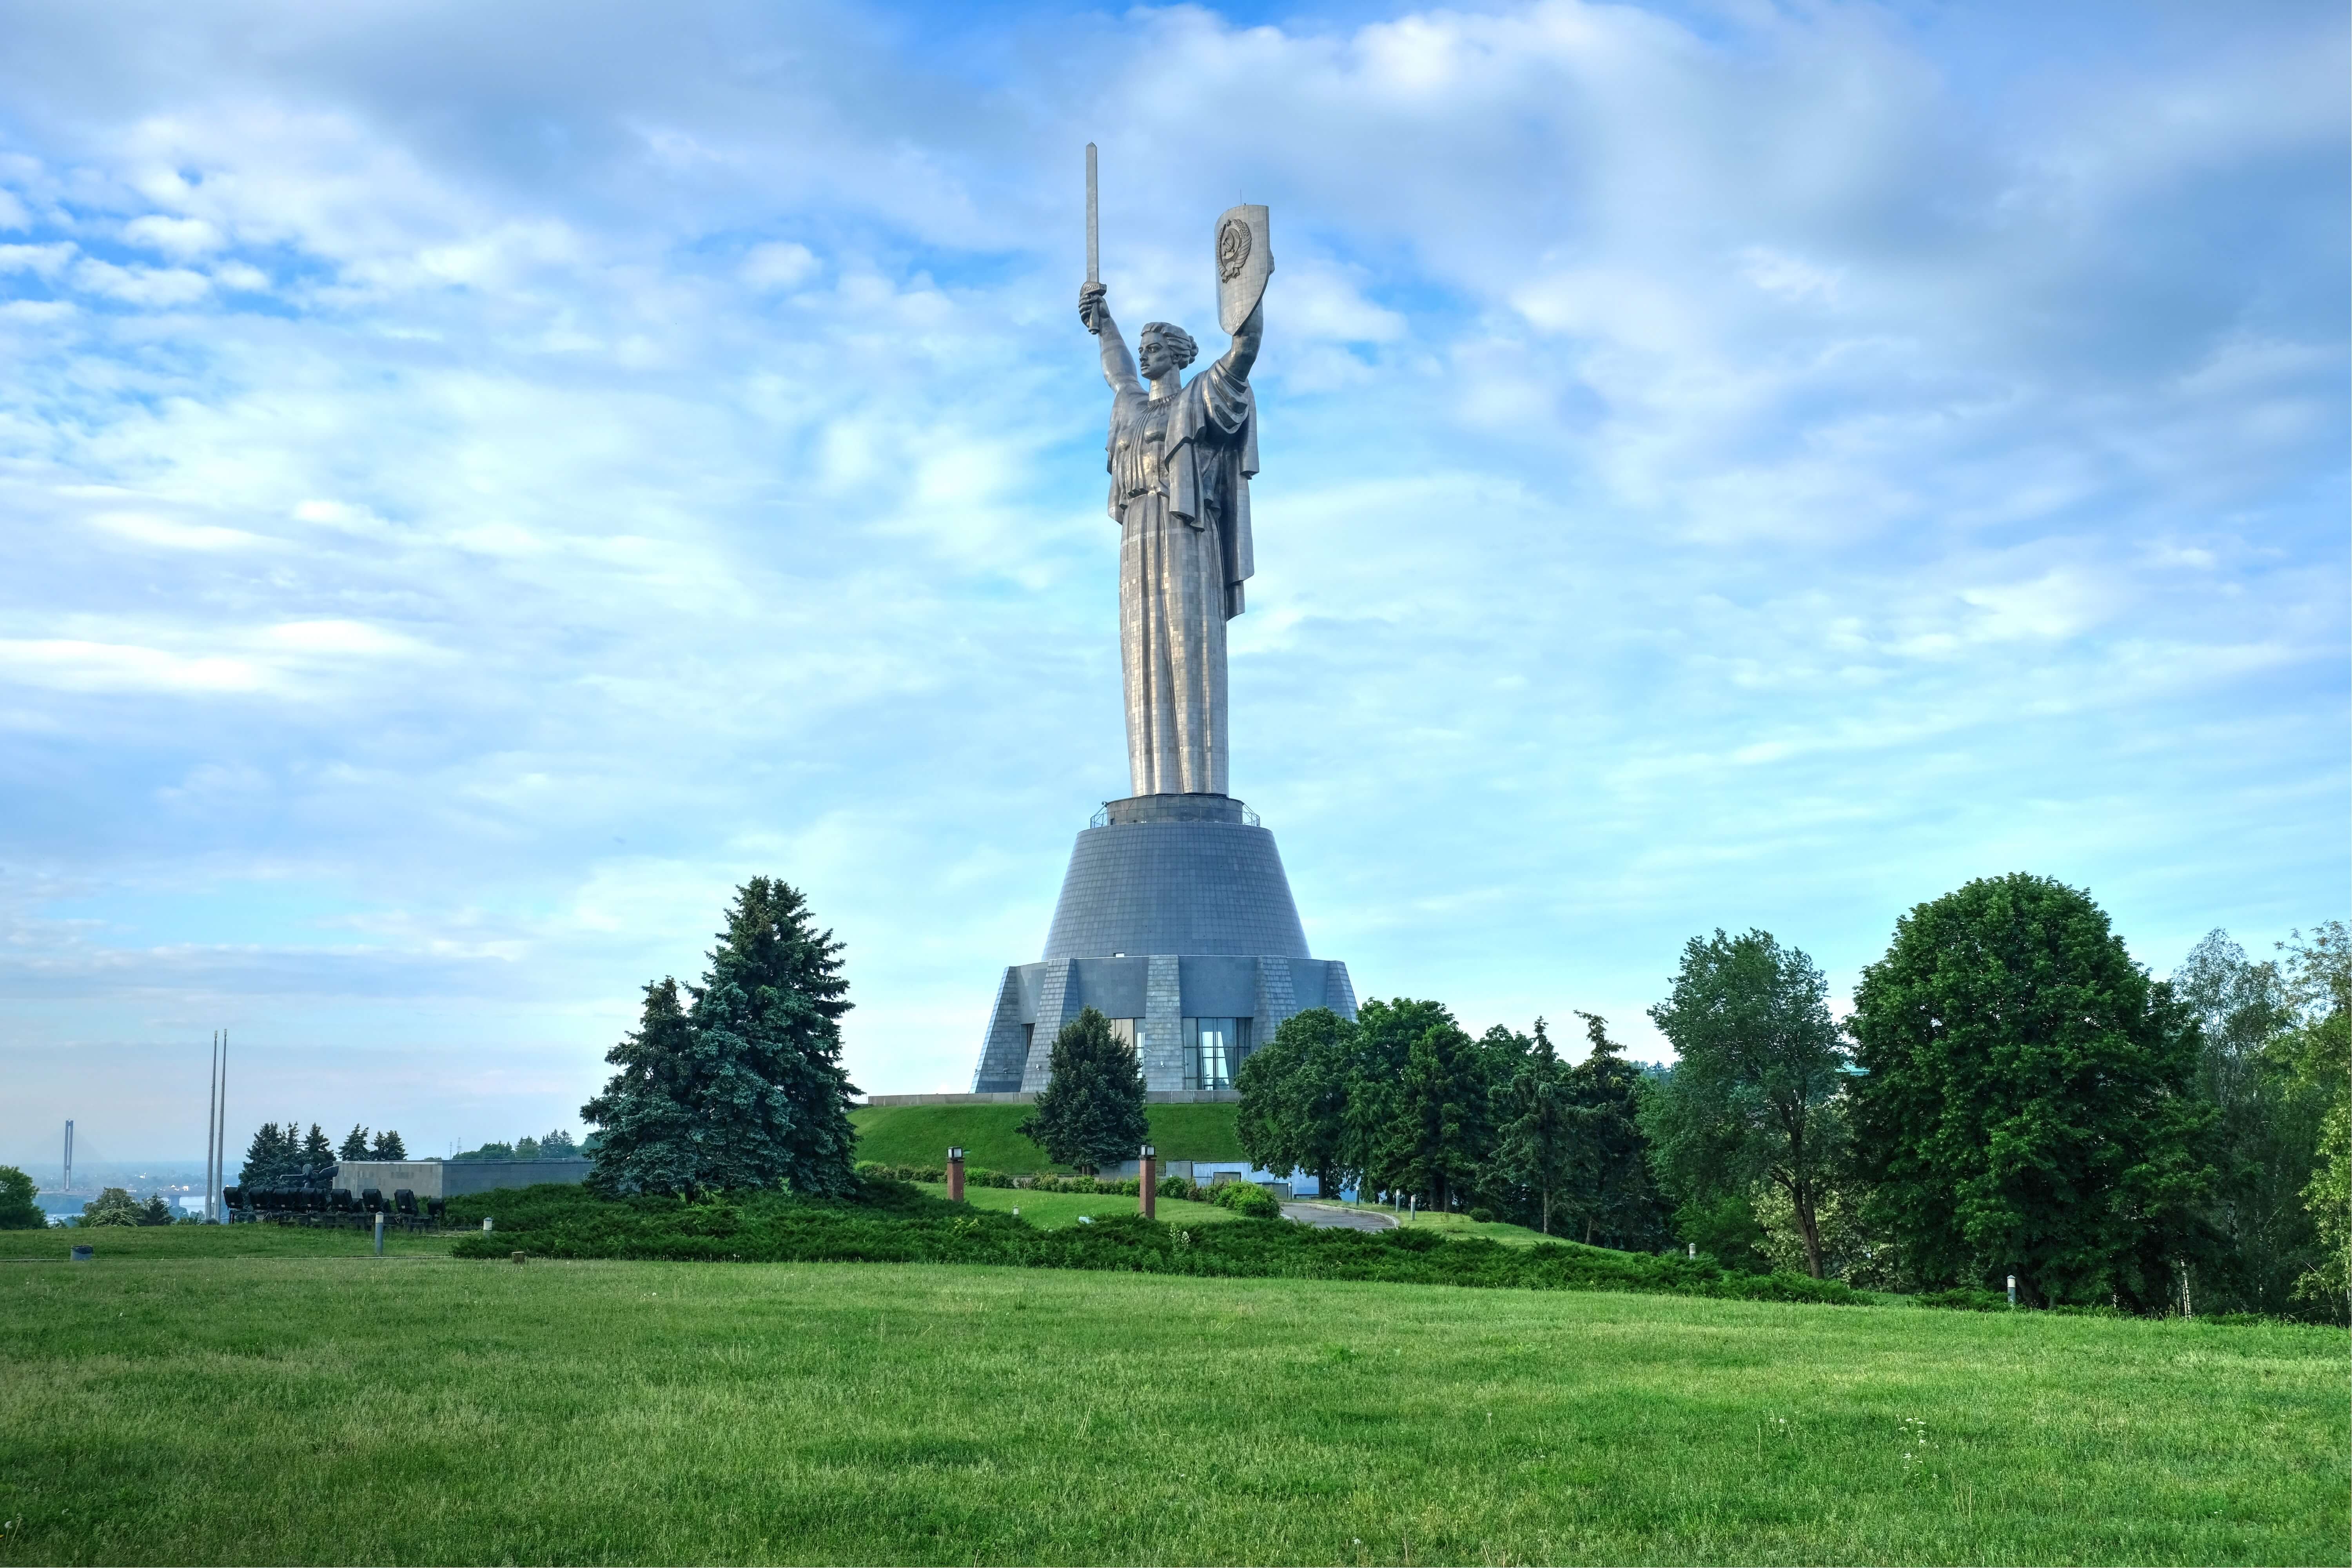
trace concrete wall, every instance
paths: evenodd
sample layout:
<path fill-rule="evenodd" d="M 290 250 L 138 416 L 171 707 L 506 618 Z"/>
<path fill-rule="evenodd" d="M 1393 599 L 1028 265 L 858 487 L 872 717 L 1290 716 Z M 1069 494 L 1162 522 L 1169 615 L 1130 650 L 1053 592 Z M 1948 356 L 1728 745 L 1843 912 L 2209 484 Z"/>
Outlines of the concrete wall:
<path fill-rule="evenodd" d="M 589 1159 L 526 1162 L 351 1161 L 338 1163 L 333 1186 L 355 1194 L 373 1187 L 389 1197 L 396 1190 L 408 1189 L 421 1201 L 432 1197 L 447 1198 L 490 1191 L 548 1184 L 578 1184 L 593 1166 Z"/>
<path fill-rule="evenodd" d="M 858 1103 L 866 1107 L 879 1108 L 924 1105 L 1034 1104 L 1037 1091 L 1006 1091 L 1002 1092 L 869 1095 Z M 1240 1097 L 1237 1090 L 1149 1090 L 1145 1097 L 1149 1104 L 1238 1103 Z"/>

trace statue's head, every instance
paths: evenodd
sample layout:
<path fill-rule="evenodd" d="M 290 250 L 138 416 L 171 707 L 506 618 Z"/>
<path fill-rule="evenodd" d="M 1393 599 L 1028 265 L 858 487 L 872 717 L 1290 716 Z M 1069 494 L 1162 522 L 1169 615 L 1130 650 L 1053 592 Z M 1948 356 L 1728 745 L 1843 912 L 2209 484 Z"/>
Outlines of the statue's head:
<path fill-rule="evenodd" d="M 1172 370 L 1181 371 L 1197 357 L 1197 346 L 1193 339 L 1181 327 L 1161 321 L 1144 324 L 1138 340 L 1138 369 L 1143 379 L 1151 380 Z"/>

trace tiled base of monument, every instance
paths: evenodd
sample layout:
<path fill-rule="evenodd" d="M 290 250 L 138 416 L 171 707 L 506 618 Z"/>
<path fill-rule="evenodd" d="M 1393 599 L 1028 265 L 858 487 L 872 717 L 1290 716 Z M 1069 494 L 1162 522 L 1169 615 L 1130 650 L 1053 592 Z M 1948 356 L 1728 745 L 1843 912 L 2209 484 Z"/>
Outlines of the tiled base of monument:
<path fill-rule="evenodd" d="M 1054 1037 L 1087 1005 L 1103 1013 L 1138 1048 L 1150 1092 L 1228 1090 L 1243 1058 L 1293 1014 L 1320 1005 L 1352 1018 L 1356 1001 L 1345 963 L 1311 958 L 1273 837 L 1239 801 L 1217 795 L 1140 796 L 1114 802 L 1077 837 L 1041 962 L 1007 968 L 998 994 L 973 1082 L 974 1093 L 1033 1091 L 1045 1088 Z"/>

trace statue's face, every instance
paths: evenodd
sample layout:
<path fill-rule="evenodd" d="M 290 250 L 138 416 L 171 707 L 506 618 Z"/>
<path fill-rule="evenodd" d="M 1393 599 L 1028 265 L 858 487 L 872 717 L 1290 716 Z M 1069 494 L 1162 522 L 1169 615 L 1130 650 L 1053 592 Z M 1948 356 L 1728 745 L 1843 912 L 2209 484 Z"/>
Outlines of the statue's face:
<path fill-rule="evenodd" d="M 1143 335 L 1139 343 L 1138 364 L 1139 374 L 1144 380 L 1154 380 L 1175 368 L 1173 356 L 1160 333 L 1150 332 Z"/>

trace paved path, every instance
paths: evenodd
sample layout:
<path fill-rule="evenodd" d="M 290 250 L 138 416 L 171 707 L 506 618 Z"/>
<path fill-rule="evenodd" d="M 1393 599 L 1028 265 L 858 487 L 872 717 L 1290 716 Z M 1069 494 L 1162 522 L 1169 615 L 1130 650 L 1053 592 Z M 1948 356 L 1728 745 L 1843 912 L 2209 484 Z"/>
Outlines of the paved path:
<path fill-rule="evenodd" d="M 1321 1227 L 1373 1230 L 1394 1228 L 1397 1223 L 1391 1216 L 1373 1211 L 1351 1209 L 1310 1202 L 1297 1202 L 1282 1205 L 1282 1215 L 1287 1219 Z"/>

